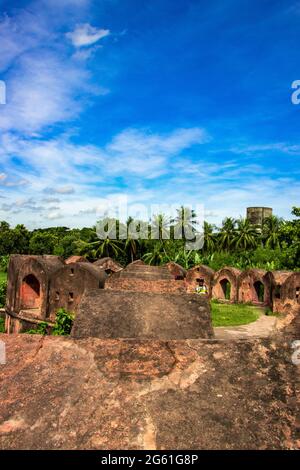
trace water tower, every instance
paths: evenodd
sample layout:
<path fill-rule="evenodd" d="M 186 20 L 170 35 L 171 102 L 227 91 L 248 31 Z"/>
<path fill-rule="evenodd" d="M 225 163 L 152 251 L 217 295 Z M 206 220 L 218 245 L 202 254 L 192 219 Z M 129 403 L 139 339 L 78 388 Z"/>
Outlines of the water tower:
<path fill-rule="evenodd" d="M 264 219 L 265 219 L 272 216 L 273 212 L 272 208 L 266 207 L 248 207 L 247 210 L 247 219 L 253 224 L 262 226 Z"/>

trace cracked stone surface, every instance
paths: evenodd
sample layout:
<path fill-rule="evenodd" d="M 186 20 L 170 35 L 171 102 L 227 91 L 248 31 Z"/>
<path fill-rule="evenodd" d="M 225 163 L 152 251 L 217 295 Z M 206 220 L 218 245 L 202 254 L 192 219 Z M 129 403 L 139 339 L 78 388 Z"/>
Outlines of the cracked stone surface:
<path fill-rule="evenodd" d="M 87 338 L 79 340 L 61 337 L 41 337 L 37 335 L 0 335 L 0 339 L 6 343 L 7 364 L 0 366 L 1 405 L 0 410 L 0 449 L 295 449 L 300 447 L 298 406 L 299 402 L 299 367 L 291 363 L 291 338 L 299 336 L 299 330 L 289 325 L 288 332 L 271 338 L 231 341 L 194 339 L 165 341 Z"/>

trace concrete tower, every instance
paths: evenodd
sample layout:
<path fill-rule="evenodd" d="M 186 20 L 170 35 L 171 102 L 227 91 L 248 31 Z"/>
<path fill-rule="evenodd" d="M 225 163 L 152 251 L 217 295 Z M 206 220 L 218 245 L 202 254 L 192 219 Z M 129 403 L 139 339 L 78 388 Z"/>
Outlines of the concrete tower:
<path fill-rule="evenodd" d="M 273 212 L 272 208 L 266 207 L 248 207 L 247 210 L 247 218 L 252 224 L 257 225 L 262 225 L 264 219 L 268 218 L 268 217 L 272 216 Z"/>

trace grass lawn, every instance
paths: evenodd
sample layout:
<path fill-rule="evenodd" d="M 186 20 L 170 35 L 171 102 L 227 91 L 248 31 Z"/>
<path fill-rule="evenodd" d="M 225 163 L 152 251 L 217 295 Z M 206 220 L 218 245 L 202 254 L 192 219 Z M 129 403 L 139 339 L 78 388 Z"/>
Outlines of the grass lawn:
<path fill-rule="evenodd" d="M 3 272 L 0 271 L 0 282 L 3 281 L 5 281 L 7 278 L 7 273 Z"/>
<path fill-rule="evenodd" d="M 212 322 L 214 327 L 223 326 L 235 326 L 247 324 L 256 321 L 261 314 L 264 313 L 264 309 L 244 304 L 238 304 L 220 303 L 213 301 L 211 303 L 212 318 Z"/>

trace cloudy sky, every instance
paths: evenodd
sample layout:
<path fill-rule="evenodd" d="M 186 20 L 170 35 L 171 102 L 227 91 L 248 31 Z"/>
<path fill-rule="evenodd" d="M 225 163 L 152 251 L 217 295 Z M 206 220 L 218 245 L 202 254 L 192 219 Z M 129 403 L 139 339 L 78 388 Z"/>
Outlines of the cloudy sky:
<path fill-rule="evenodd" d="M 291 206 L 300 204 L 300 107 L 291 103 L 292 82 L 300 78 L 300 2 L 268 0 L 95 0 L 0 1 L 0 79 L 6 83 L 6 104 L 0 104 L 0 219 L 8 220 L 11 224 L 24 223 L 29 227 L 61 225 L 74 226 L 93 225 L 101 211 L 127 199 L 130 204 L 204 204 L 207 221 L 218 224 L 225 216 L 243 216 L 248 205 L 272 206 L 277 215 L 289 217 Z"/>

